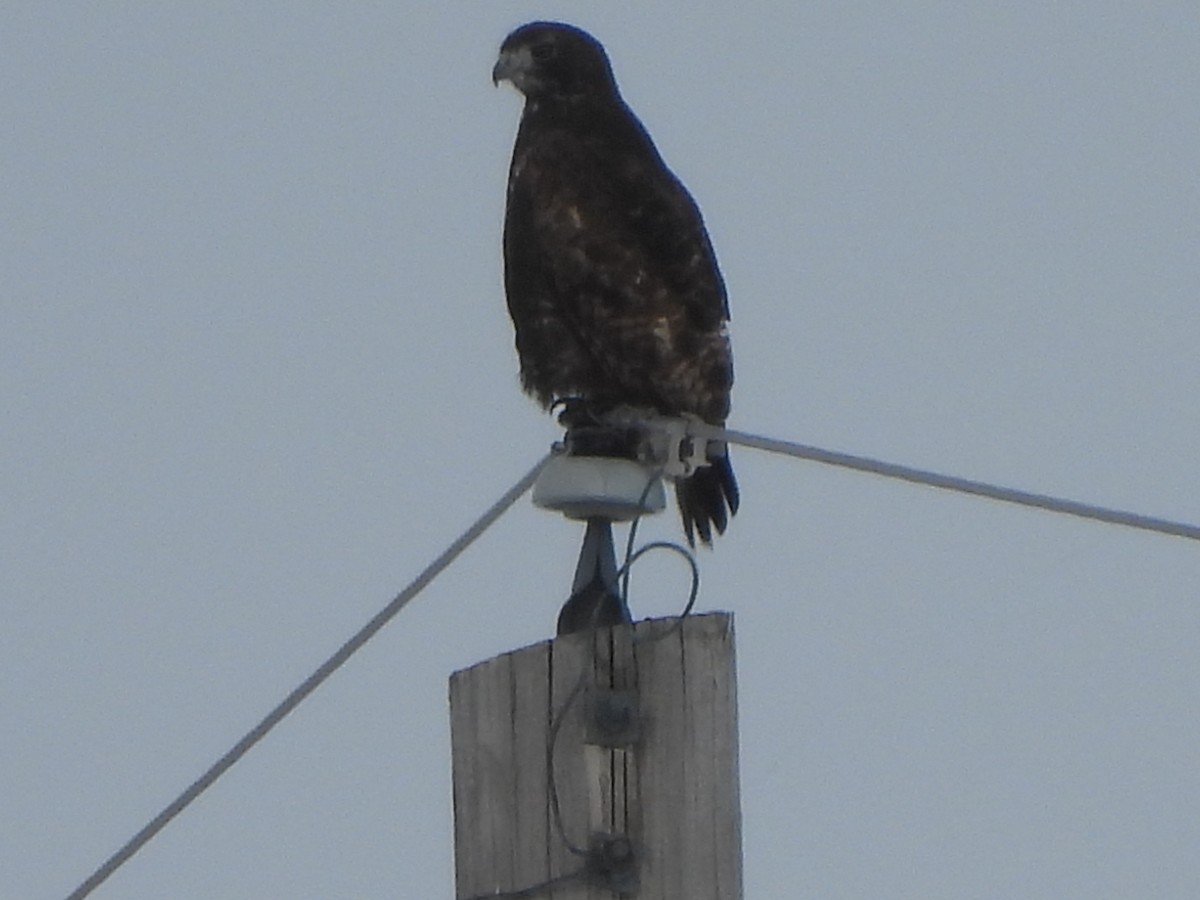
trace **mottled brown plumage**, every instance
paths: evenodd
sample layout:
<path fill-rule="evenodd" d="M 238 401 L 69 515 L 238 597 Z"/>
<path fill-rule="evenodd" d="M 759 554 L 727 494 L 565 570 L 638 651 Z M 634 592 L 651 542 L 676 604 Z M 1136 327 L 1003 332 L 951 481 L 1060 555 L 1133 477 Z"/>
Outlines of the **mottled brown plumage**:
<path fill-rule="evenodd" d="M 645 129 L 621 99 L 606 54 L 597 40 L 575 27 L 537 21 L 514 31 L 504 42 L 492 79 L 511 81 L 526 97 L 511 164 L 504 235 L 505 279 L 508 307 L 514 323 L 523 387 L 546 408 L 563 398 L 581 398 L 593 412 L 624 406 L 653 410 L 668 416 L 693 415 L 711 424 L 723 425 L 729 411 L 733 371 L 727 329 L 728 309 L 724 284 L 698 208 L 688 192 L 664 164 Z M 675 485 L 688 542 L 696 531 L 707 544 L 714 529 L 721 533 L 738 505 L 737 486 L 726 454 Z"/>

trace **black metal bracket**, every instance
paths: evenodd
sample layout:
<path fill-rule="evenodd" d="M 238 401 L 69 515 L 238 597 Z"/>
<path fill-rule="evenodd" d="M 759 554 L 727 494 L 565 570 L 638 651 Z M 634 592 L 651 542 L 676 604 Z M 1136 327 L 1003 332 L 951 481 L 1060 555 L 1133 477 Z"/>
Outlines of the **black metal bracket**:
<path fill-rule="evenodd" d="M 590 836 L 585 870 L 590 883 L 607 889 L 618 895 L 625 896 L 636 894 L 640 886 L 637 868 L 637 859 L 632 842 L 624 834 L 594 833 Z"/>
<path fill-rule="evenodd" d="M 629 690 L 617 690 L 594 687 L 589 691 L 585 741 L 593 745 L 615 749 L 628 747 L 637 743 L 641 737 L 641 732 L 637 692 Z"/>
<path fill-rule="evenodd" d="M 631 622 L 631 617 L 623 602 L 617 578 L 617 568 L 610 520 L 600 517 L 591 517 L 588 521 L 572 588 L 572 594 L 560 612 L 557 630 L 559 635 Z"/>

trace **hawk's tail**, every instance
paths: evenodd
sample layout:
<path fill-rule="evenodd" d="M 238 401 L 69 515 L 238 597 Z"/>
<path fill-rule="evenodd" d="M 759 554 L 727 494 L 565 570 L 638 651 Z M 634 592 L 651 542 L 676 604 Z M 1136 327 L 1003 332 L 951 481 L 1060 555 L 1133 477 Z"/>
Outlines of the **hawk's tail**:
<path fill-rule="evenodd" d="M 710 465 L 697 469 L 693 474 L 676 482 L 676 496 L 683 525 L 689 546 L 695 546 L 695 534 L 698 533 L 702 544 L 711 545 L 714 528 L 717 534 L 724 533 L 730 517 L 737 512 L 739 505 L 739 492 L 727 450 L 724 454 L 713 459 Z"/>

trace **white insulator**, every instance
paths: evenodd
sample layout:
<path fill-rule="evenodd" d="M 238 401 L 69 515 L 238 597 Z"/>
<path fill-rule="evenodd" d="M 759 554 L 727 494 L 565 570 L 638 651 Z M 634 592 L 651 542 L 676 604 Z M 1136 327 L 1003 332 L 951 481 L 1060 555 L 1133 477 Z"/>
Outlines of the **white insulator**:
<path fill-rule="evenodd" d="M 656 470 L 630 460 L 604 457 L 577 457 L 564 455 L 553 458 L 542 470 L 533 488 L 533 501 L 536 506 L 560 512 L 569 518 L 581 520 L 600 516 L 615 521 L 627 521 L 646 514 L 657 513 L 665 507 L 665 490 Z"/>

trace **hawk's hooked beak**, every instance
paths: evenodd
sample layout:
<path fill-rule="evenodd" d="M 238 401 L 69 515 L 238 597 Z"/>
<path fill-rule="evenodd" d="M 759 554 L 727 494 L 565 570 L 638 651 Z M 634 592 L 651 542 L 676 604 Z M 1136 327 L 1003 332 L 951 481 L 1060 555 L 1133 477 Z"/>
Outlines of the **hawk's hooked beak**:
<path fill-rule="evenodd" d="M 492 71 L 492 83 L 497 86 L 503 81 L 508 80 L 520 91 L 524 82 L 532 60 L 531 55 L 527 47 L 515 50 L 511 49 L 502 51 Z"/>
<path fill-rule="evenodd" d="M 492 71 L 492 80 L 494 86 L 498 86 L 502 80 L 510 79 L 512 74 L 511 69 L 511 56 L 508 54 L 502 54 L 498 59 Z"/>

